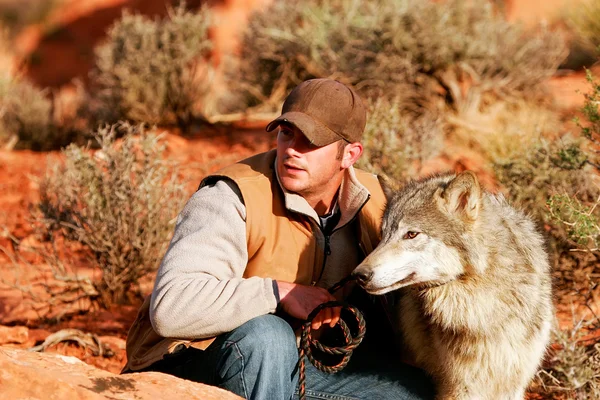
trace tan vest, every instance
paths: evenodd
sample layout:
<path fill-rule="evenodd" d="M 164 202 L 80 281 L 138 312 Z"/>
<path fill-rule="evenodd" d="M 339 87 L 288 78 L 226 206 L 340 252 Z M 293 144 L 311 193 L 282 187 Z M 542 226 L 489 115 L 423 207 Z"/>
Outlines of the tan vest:
<path fill-rule="evenodd" d="M 221 179 L 230 179 L 236 183 L 240 190 L 246 209 L 246 232 L 248 251 L 248 263 L 244 273 L 245 278 L 257 276 L 307 285 L 315 284 L 322 272 L 324 257 L 323 248 L 318 244 L 309 217 L 288 211 L 285 206 L 284 195 L 277 181 L 274 169 L 274 163 L 276 152 L 272 150 L 252 157 L 225 168 L 202 181 L 200 188 Z M 141 308 L 129 332 L 126 345 L 128 362 L 123 371 L 144 369 L 160 359 L 166 354 L 171 353 L 180 344 L 202 349 L 207 347 L 215 338 L 199 339 L 194 341 L 160 337 L 153 329 L 149 317 L 150 296 L 148 296 Z M 363 205 L 355 219 L 349 225 L 356 228 L 356 236 L 363 254 L 369 254 L 380 241 L 380 225 L 385 203 L 385 197 L 377 179 L 374 175 L 355 169 L 356 178 L 370 193 L 370 199 Z"/>

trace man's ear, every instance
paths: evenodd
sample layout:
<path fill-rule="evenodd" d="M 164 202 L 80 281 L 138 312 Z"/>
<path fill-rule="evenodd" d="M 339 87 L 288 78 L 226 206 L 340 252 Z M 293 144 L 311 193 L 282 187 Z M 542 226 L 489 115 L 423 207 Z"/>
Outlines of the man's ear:
<path fill-rule="evenodd" d="M 385 196 L 388 202 L 388 204 L 390 200 L 398 189 L 397 185 L 393 183 L 391 179 L 386 176 L 386 175 L 382 173 L 377 175 L 377 178 L 379 182 Z"/>
<path fill-rule="evenodd" d="M 345 146 L 342 161 L 341 167 L 344 169 L 348 168 L 354 164 L 358 159 L 361 155 L 363 151 L 363 145 L 359 142 L 353 142 L 355 143 L 350 143 Z"/>
<path fill-rule="evenodd" d="M 476 219 L 479 213 L 481 205 L 481 190 L 480 185 L 476 176 L 472 171 L 466 171 L 461 173 L 451 181 L 441 194 L 441 198 L 443 199 L 443 203 L 447 210 L 452 214 L 457 214 L 461 219 L 472 222 Z"/>

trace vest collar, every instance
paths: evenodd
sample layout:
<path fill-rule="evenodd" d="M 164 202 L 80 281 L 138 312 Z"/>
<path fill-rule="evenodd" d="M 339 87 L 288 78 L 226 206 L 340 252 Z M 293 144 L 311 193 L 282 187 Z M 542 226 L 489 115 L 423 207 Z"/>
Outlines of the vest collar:
<path fill-rule="evenodd" d="M 338 203 L 341 213 L 341 217 L 336 227 L 336 229 L 350 222 L 362 208 L 369 198 L 370 194 L 366 187 L 360 183 L 356 177 L 353 167 L 351 165 L 345 172 L 338 195 Z M 277 168 L 276 169 L 277 158 L 275 158 L 275 163 L 273 168 L 277 177 L 277 181 L 284 195 L 285 207 L 290 211 L 302 214 L 312 218 L 320 226 L 318 214 L 316 212 L 303 197 L 295 193 L 287 191 L 281 184 Z"/>

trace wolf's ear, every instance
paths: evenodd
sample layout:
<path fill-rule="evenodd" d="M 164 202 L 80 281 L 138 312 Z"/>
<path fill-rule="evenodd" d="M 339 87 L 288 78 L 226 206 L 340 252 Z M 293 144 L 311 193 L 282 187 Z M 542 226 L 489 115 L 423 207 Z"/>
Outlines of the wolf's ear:
<path fill-rule="evenodd" d="M 378 180 L 386 198 L 389 202 L 392 197 L 393 197 L 394 193 L 398 190 L 397 185 L 394 184 L 390 178 L 383 174 L 378 174 L 377 177 Z"/>
<path fill-rule="evenodd" d="M 442 193 L 442 197 L 445 201 L 445 205 L 450 213 L 458 213 L 464 219 L 474 221 L 478 216 L 481 204 L 481 190 L 480 185 L 476 176 L 472 171 L 464 171 L 452 180 Z"/>

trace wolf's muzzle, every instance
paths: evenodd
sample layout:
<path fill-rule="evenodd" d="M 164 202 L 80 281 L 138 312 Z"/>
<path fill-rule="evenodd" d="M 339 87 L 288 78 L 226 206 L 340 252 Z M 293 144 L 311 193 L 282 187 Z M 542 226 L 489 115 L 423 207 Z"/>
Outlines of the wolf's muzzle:
<path fill-rule="evenodd" d="M 373 271 L 363 270 L 365 269 L 358 268 L 353 271 L 351 275 L 354 279 L 356 279 L 361 286 L 365 286 L 371 279 L 373 276 Z"/>

